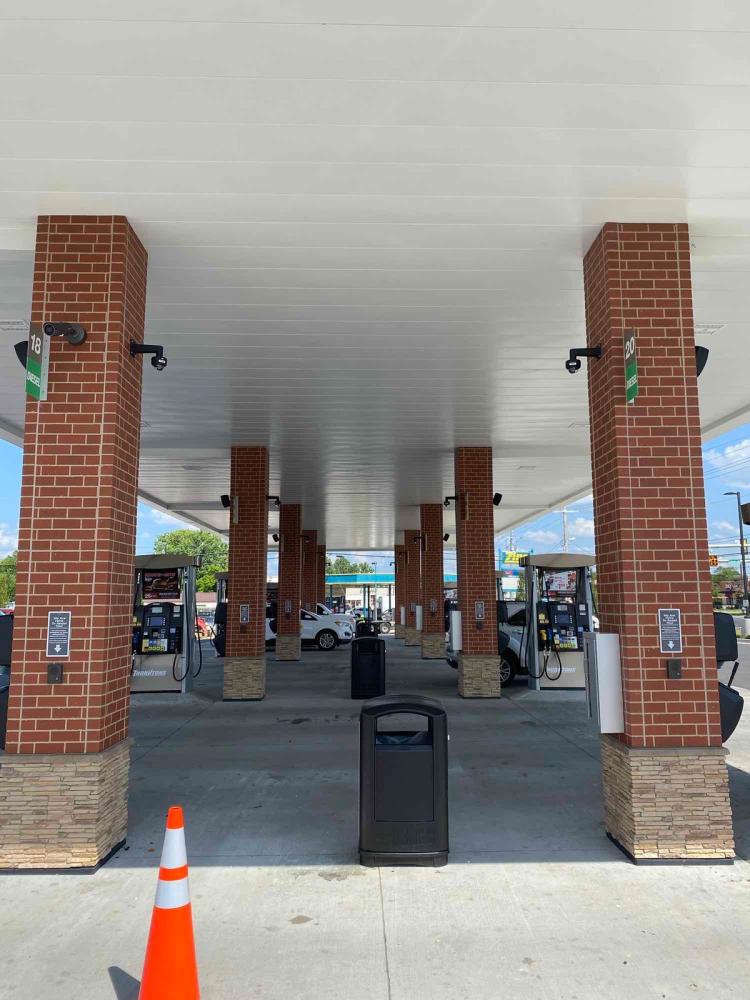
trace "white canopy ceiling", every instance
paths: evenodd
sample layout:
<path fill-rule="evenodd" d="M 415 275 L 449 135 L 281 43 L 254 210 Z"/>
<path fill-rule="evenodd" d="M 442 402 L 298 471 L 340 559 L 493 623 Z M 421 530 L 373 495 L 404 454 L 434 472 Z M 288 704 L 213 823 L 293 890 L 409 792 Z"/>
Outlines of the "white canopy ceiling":
<path fill-rule="evenodd" d="M 740 1 L 574 0 L 564 4 L 509 0 L 194 0 L 7 0 L 0 21 L 0 348 L 0 433 L 18 440 L 23 420 L 23 381 L 9 349 L 28 320 L 35 219 L 39 213 L 125 214 L 143 239 L 150 256 L 147 339 L 165 344 L 170 366 L 162 375 L 145 366 L 141 485 L 144 498 L 221 529 L 228 524 L 217 497 L 228 490 L 228 449 L 232 443 L 270 445 L 273 493 L 304 505 L 304 526 L 319 529 L 330 547 L 388 547 L 398 530 L 418 524 L 417 505 L 452 494 L 452 450 L 458 444 L 494 446 L 495 488 L 505 495 L 495 519 L 498 530 L 588 490 L 590 479 L 585 373 L 570 377 L 562 365 L 570 347 L 584 344 L 581 256 L 605 221 L 689 221 L 692 235 L 696 322 L 723 328 L 700 338 L 712 351 L 700 388 L 705 432 L 728 428 L 750 412 L 746 371 L 750 296 L 750 6 Z"/>

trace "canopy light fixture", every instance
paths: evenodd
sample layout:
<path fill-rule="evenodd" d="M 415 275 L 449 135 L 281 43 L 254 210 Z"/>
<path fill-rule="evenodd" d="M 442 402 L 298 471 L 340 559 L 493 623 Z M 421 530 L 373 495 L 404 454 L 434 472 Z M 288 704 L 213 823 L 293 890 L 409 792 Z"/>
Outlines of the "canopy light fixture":
<path fill-rule="evenodd" d="M 696 372 L 698 378 L 704 369 L 708 360 L 709 354 L 709 349 L 703 346 L 695 345 L 696 365 Z"/>
<path fill-rule="evenodd" d="M 75 323 L 46 322 L 42 327 L 44 334 L 50 337 L 63 337 L 67 342 L 73 346 L 77 346 L 83 343 L 87 338 L 86 331 L 82 325 Z"/>

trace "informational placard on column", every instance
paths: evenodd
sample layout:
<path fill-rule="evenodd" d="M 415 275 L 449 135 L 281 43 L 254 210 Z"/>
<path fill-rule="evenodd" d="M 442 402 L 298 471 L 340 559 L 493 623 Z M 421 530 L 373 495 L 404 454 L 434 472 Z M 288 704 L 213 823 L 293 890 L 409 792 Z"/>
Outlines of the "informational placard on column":
<path fill-rule="evenodd" d="M 683 642 L 681 626 L 681 609 L 658 609 L 660 648 L 661 653 L 678 654 L 683 653 Z"/>
<path fill-rule="evenodd" d="M 48 624 L 46 650 L 47 658 L 67 658 L 70 654 L 71 611 L 49 611 L 48 616 Z"/>
<path fill-rule="evenodd" d="M 27 350 L 26 379 L 26 394 L 40 401 L 47 400 L 47 389 L 49 360 L 50 338 L 45 335 L 40 324 L 36 323 L 30 325 L 30 329 Z"/>
<path fill-rule="evenodd" d="M 625 330 L 624 339 L 625 373 L 626 383 L 626 402 L 630 404 L 634 403 L 639 391 L 638 384 L 638 369 L 635 330 Z"/>

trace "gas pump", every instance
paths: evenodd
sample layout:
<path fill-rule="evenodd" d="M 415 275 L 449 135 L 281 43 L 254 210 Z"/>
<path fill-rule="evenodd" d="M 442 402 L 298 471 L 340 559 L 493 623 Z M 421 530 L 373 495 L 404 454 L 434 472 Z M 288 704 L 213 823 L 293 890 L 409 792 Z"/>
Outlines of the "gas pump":
<path fill-rule="evenodd" d="M 586 685 L 584 658 L 584 634 L 592 631 L 593 598 L 589 571 L 596 561 L 593 556 L 570 553 L 549 553 L 526 556 L 520 561 L 525 573 L 526 597 L 526 624 L 521 642 L 521 656 L 529 677 L 529 686 L 533 689 L 584 689 Z"/>
<path fill-rule="evenodd" d="M 134 585 L 131 693 L 154 692 L 169 692 L 184 693 L 192 689 L 194 677 L 198 675 L 202 666 L 202 653 L 196 629 L 196 571 L 200 564 L 200 557 L 176 555 L 136 555 Z"/>
<path fill-rule="evenodd" d="M 216 574 L 217 584 L 217 593 L 214 623 L 214 631 L 213 644 L 218 656 L 224 657 L 226 645 L 226 627 L 228 600 L 228 572 L 221 572 Z"/>

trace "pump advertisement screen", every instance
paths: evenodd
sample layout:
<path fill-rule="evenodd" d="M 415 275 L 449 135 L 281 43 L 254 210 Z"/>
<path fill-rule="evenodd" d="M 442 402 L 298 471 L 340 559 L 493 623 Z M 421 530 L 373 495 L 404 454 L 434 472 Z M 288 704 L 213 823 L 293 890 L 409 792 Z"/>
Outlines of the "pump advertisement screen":
<path fill-rule="evenodd" d="M 178 569 L 152 571 L 144 570 L 142 586 L 144 601 L 156 601 L 177 600 L 180 596 L 180 582 Z"/>
<path fill-rule="evenodd" d="M 576 589 L 576 570 L 547 572 L 545 582 L 547 591 L 550 595 L 575 593 Z"/>

